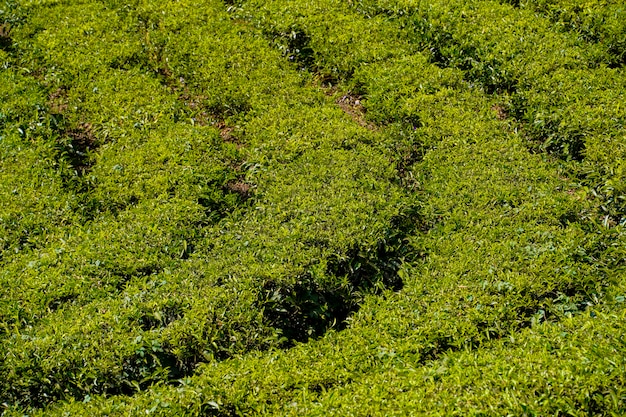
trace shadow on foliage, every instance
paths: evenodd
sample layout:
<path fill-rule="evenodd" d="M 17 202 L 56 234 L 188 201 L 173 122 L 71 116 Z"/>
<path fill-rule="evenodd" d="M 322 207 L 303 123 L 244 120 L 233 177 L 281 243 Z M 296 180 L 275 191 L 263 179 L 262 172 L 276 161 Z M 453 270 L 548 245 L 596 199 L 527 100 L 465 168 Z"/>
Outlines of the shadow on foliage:
<path fill-rule="evenodd" d="M 293 282 L 286 283 L 274 281 L 265 282 L 259 303 L 267 323 L 278 330 L 284 338 L 283 346 L 288 347 L 297 342 L 305 342 L 312 338 L 319 337 L 332 328 L 340 330 L 346 327 L 346 320 L 350 315 L 358 310 L 363 299 L 368 294 L 381 294 L 384 290 L 400 291 L 404 284 L 399 272 L 402 265 L 405 261 L 415 260 L 424 255 L 416 253 L 414 248 L 407 243 L 407 237 L 419 230 L 423 230 L 425 223 L 416 209 L 407 214 L 394 218 L 384 238 L 379 239 L 375 247 L 369 248 L 355 246 L 343 255 L 328 259 L 324 277 L 317 277 L 310 271 L 300 276 Z"/>
<path fill-rule="evenodd" d="M 0 49 L 9 52 L 11 51 L 13 43 L 10 33 L 11 29 L 7 23 L 2 23 L 4 24 L 0 24 Z"/>

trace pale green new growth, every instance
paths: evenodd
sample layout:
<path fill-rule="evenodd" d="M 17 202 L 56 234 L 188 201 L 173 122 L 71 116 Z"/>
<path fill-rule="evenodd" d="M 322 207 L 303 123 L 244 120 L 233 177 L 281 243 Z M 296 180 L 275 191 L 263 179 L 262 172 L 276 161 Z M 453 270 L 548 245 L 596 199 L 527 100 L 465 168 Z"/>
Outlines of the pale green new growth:
<path fill-rule="evenodd" d="M 513 415 L 597 416 L 626 414 L 625 330 L 626 120 L 626 9 L 618 1 L 514 0 L 263 0 L 0 0 L 0 412 L 5 416 L 252 415 L 300 416 Z"/>

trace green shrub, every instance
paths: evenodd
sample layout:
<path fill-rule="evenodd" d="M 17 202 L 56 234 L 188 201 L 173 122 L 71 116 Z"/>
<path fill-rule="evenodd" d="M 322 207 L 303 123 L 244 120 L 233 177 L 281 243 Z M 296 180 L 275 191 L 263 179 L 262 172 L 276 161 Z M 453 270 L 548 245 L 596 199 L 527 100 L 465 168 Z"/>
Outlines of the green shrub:
<path fill-rule="evenodd" d="M 318 3 L 186 1 L 165 4 L 149 1 L 111 2 L 21 2 L 10 10 L 20 16 L 11 32 L 11 46 L 0 51 L 8 69 L 0 75 L 0 220 L 0 396 L 5 415 L 280 415 L 623 414 L 622 334 L 624 253 L 622 167 L 623 133 L 621 69 L 603 66 L 603 44 L 561 30 L 532 9 L 493 2 L 323 1 Z"/>

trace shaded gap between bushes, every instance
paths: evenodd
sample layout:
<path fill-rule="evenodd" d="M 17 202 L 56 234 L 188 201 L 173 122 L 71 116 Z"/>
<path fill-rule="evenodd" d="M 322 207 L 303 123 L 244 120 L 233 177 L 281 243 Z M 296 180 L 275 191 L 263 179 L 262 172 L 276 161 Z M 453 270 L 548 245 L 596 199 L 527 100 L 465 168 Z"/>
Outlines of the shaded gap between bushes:
<path fill-rule="evenodd" d="M 306 342 L 310 339 L 319 337 L 332 328 L 339 330 L 345 329 L 347 325 L 346 319 L 359 309 L 364 297 L 370 294 L 381 295 L 385 290 L 398 291 L 402 290 L 404 283 L 400 273 L 403 263 L 419 261 L 425 255 L 407 242 L 407 237 L 426 231 L 428 227 L 420 211 L 415 208 L 392 219 L 390 225 L 384 237 L 379 239 L 375 246 L 370 248 L 354 246 L 343 255 L 327 259 L 326 268 L 321 277 L 309 270 L 296 278 L 295 282 L 265 281 L 257 305 L 263 312 L 263 317 L 267 324 L 279 331 L 283 338 L 282 347 L 289 347 L 298 342 Z"/>

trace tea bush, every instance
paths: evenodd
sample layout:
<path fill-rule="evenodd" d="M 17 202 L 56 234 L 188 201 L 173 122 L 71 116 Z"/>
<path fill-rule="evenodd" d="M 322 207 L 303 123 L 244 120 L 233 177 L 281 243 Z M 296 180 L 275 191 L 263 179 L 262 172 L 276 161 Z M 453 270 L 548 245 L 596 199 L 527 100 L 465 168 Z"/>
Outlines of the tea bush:
<path fill-rule="evenodd" d="M 619 5 L 581 4 L 574 2 L 519 2 L 519 9 L 490 2 L 450 2 L 424 5 L 419 2 L 389 3 L 383 1 L 355 3 L 355 8 L 365 15 L 392 15 L 402 29 L 411 28 L 412 41 L 427 51 L 436 65 L 461 69 L 466 79 L 481 86 L 487 93 L 503 95 L 501 118 L 515 118 L 528 136 L 531 149 L 550 152 L 564 159 L 583 162 L 571 166 L 571 175 L 579 179 L 581 186 L 591 190 L 598 199 L 601 214 L 618 223 L 623 221 L 623 194 L 613 185 L 623 182 L 619 173 L 623 150 L 613 136 L 622 137 L 623 131 L 622 87 L 612 87 L 624 84 L 621 70 L 606 67 L 615 66 L 614 58 L 597 59 L 607 45 L 577 35 L 582 30 L 578 25 L 574 32 L 555 30 L 554 19 L 538 19 L 535 10 L 568 10 L 572 12 L 554 12 L 554 16 L 579 15 L 594 21 L 599 32 L 619 35 L 622 31 L 614 28 L 622 10 Z M 609 148 L 612 157 L 608 158 L 606 152 Z"/>
<path fill-rule="evenodd" d="M 395 173 L 383 150 L 368 146 L 374 134 L 357 125 L 314 90 L 302 89 L 302 76 L 285 67 L 279 54 L 264 46 L 266 67 L 256 71 L 257 57 L 231 54 L 228 49 L 215 50 L 222 61 L 208 61 L 217 67 L 232 66 L 233 74 L 250 67 L 249 96 L 241 101 L 226 93 L 221 84 L 197 86 L 217 73 L 204 60 L 185 59 L 186 71 L 164 43 L 159 60 L 130 36 L 93 37 L 104 25 L 101 13 L 117 18 L 115 11 L 96 4 L 54 6 L 53 13 L 64 16 L 78 15 L 80 23 L 52 26 L 41 32 L 20 58 L 44 68 L 54 62 L 55 72 L 43 75 L 40 88 L 50 90 L 47 117 L 62 121 L 51 139 L 64 137 L 60 147 L 84 150 L 68 190 L 80 197 L 86 218 L 49 235 L 50 244 L 35 253 L 13 259 L 6 269 L 8 330 L 3 348 L 6 352 L 4 397 L 18 404 L 40 406 L 64 398 L 98 394 L 127 394 L 155 383 L 190 374 L 198 363 L 253 350 L 285 345 L 317 335 L 356 308 L 363 292 L 377 291 L 378 285 L 397 285 L 398 256 L 393 217 L 405 215 L 399 199 L 404 193 L 392 180 Z M 86 62 L 73 55 L 107 48 L 122 41 L 121 56 Z M 273 94 L 278 87 L 299 98 L 297 107 L 286 105 Z M 230 35 L 224 42 L 240 37 L 255 42 L 254 36 L 241 33 L 227 21 L 222 30 Z M 212 40 L 184 35 L 184 39 L 195 48 L 216 48 Z M 286 84 L 277 87 L 266 71 L 273 67 Z M 186 301 L 172 303 L 165 294 L 181 294 L 189 290 Z M 161 290 L 146 294 L 138 289 L 163 281 Z M 139 7 L 129 11 L 149 20 L 157 18 Z M 285 318 L 282 311 L 287 307 L 302 310 Z M 111 319 L 93 321 L 106 312 Z M 254 193 L 254 211 L 248 200 Z M 181 6 L 181 19 L 188 10 Z M 10 282 L 15 273 L 22 278 Z M 58 351 L 59 342 L 68 346 Z"/>
<path fill-rule="evenodd" d="M 164 4 L 147 0 L 96 2 L 19 2 L 9 4 L 11 23 L 10 47 L 2 48 L 1 195 L 0 397 L 4 415 L 359 415 L 454 414 L 600 415 L 624 413 L 621 329 L 624 295 L 623 172 L 622 70 L 607 58 L 606 45 L 553 25 L 555 18 L 537 8 L 486 1 L 406 2 L 324 0 L 313 5 L 304 2 L 187 0 Z"/>
<path fill-rule="evenodd" d="M 618 2 L 593 2 L 571 1 L 521 1 L 516 3 L 518 7 L 529 9 L 540 13 L 546 17 L 564 31 L 571 31 L 583 40 L 592 44 L 599 44 L 601 52 L 599 59 L 610 67 L 618 67 L 624 65 L 626 40 L 625 35 L 626 9 Z"/>

